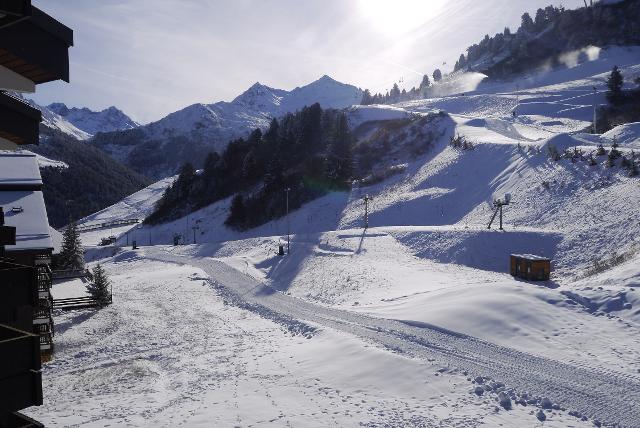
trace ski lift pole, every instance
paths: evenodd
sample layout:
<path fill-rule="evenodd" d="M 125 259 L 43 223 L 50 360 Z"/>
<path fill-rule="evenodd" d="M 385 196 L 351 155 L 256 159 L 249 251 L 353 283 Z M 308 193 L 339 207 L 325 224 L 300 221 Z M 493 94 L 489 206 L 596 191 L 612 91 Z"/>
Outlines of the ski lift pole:
<path fill-rule="evenodd" d="M 496 204 L 496 202 L 494 202 L 494 206 L 496 207 L 492 216 L 489 223 L 487 228 L 490 229 L 491 229 L 491 226 L 498 212 L 499 208 Z"/>
<path fill-rule="evenodd" d="M 286 215 L 287 237 L 287 254 L 290 254 L 290 229 L 289 208 L 289 193 L 291 190 L 288 186 L 286 189 L 285 187 L 286 197 Z"/>
<path fill-rule="evenodd" d="M 364 225 L 364 230 L 368 229 L 369 224 L 368 219 L 368 205 L 369 201 L 373 200 L 373 198 L 367 194 L 366 194 L 363 200 L 364 200 L 365 206 Z"/>

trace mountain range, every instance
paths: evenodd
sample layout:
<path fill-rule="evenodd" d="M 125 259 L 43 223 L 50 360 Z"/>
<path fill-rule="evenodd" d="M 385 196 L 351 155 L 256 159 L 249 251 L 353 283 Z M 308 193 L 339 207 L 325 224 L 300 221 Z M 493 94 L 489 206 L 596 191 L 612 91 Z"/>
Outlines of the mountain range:
<path fill-rule="evenodd" d="M 63 118 L 72 124 L 77 128 L 91 135 L 95 135 L 99 132 L 109 132 L 135 128 L 140 125 L 116 107 L 112 106 L 101 111 L 93 111 L 87 108 L 70 108 L 62 103 L 53 103 L 47 106 L 47 109 Z"/>
<path fill-rule="evenodd" d="M 185 162 L 191 162 L 198 166 L 209 151 L 222 151 L 230 140 L 246 136 L 251 130 L 267 127 L 271 119 L 298 110 L 304 106 L 318 103 L 324 108 L 345 108 L 360 102 L 363 92 L 357 87 L 339 82 L 326 75 L 309 84 L 289 91 L 269 87 L 257 82 L 229 103 L 224 101 L 211 104 L 194 104 L 168 115 L 160 120 L 136 128 L 107 133 L 97 134 L 91 141 L 94 145 L 140 173 L 152 178 L 160 178 L 173 174 Z"/>

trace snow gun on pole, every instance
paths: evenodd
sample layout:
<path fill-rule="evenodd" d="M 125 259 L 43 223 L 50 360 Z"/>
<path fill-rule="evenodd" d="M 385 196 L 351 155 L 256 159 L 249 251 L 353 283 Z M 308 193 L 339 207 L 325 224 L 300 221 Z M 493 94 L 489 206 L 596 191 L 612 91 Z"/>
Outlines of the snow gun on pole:
<path fill-rule="evenodd" d="M 497 214 L 499 213 L 499 230 L 503 230 L 503 206 L 510 204 L 511 198 L 511 194 L 507 193 L 502 200 L 498 199 L 494 200 L 493 205 L 495 208 L 492 216 L 488 225 L 488 229 L 491 229 L 491 226 Z"/>

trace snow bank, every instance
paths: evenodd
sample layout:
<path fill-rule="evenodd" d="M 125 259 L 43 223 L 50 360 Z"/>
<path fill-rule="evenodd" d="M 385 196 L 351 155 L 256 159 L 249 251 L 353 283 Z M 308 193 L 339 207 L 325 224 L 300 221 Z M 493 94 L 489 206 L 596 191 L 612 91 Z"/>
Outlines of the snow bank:
<path fill-rule="evenodd" d="M 349 124 L 353 130 L 362 124 L 367 122 L 403 119 L 410 117 L 410 113 L 402 108 L 385 105 L 354 105 L 347 110 Z"/>
<path fill-rule="evenodd" d="M 634 122 L 636 123 L 631 123 L 620 125 L 603 134 L 602 137 L 612 141 L 614 139 L 623 147 L 627 147 L 636 149 L 640 149 L 640 122 Z"/>

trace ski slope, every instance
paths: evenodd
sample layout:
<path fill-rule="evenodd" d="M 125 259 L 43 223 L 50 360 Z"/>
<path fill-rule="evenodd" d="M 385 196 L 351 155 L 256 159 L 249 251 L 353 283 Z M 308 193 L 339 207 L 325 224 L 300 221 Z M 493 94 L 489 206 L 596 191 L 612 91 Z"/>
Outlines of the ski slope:
<path fill-rule="evenodd" d="M 585 160 L 601 144 L 608 149 L 615 138 L 626 157 L 639 146 L 639 124 L 624 124 L 602 135 L 587 134 L 594 99 L 592 86 L 600 87 L 612 64 L 619 64 L 627 81 L 640 73 L 639 48 L 602 50 L 591 62 L 534 76 L 522 83 L 481 84 L 471 91 L 391 106 L 352 107 L 347 114 L 362 144 L 376 144 L 380 135 L 386 134 L 393 150 L 378 165 L 382 169 L 403 165 L 382 182 L 367 186 L 355 184 L 350 192 L 330 193 L 277 220 L 241 233 L 224 227 L 230 201 L 225 199 L 168 224 L 113 230 L 119 239 L 115 248 L 92 248 L 107 231 L 82 236 L 88 259 L 102 262 L 114 279 L 115 305 L 101 311 L 58 315 L 60 352 L 44 371 L 50 389 L 67 392 L 46 398 L 45 406 L 31 413 L 52 426 L 94 425 L 171 426 L 181 425 L 366 426 L 591 426 L 599 424 L 636 427 L 640 418 L 640 334 L 640 225 L 637 221 L 640 181 L 619 165 L 606 166 L 606 156 L 596 156 L 593 167 Z M 145 216 L 171 179 L 166 179 L 81 222 Z M 510 253 L 533 253 L 553 259 L 552 280 L 536 283 L 518 280 L 507 274 Z M 494 199 L 510 192 L 513 203 L 505 208 L 504 231 L 487 229 Z M 625 254 L 625 261 L 600 273 L 588 273 L 596 260 L 609 260 L 614 254 Z M 458 134 L 473 142 L 473 151 L 451 148 L 448 137 Z M 414 156 L 415 142 L 430 131 L 434 137 L 427 149 Z M 276 254 L 278 244 L 286 244 L 287 229 L 291 231 L 291 253 L 283 258 Z M 363 230 L 363 196 L 371 195 L 368 230 Z M 577 148 L 584 155 L 551 160 L 549 152 L 572 153 Z M 190 245 L 170 247 L 176 234 Z M 511 411 L 499 405 L 506 396 L 512 401 Z M 424 120 L 436 111 L 445 111 L 435 121 Z M 141 249 L 129 249 L 134 238 Z M 401 119 L 411 119 L 396 130 Z M 69 403 L 80 403 L 70 412 Z"/>

